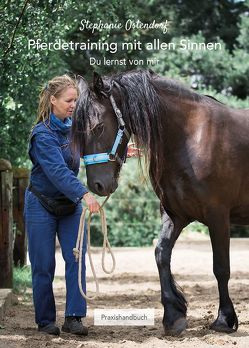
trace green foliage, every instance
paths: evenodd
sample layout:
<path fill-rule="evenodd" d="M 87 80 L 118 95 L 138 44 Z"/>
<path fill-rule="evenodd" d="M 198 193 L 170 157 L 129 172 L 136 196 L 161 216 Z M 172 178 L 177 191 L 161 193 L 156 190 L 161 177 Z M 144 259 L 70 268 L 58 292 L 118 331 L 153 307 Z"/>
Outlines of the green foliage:
<path fill-rule="evenodd" d="M 240 48 L 245 49 L 248 53 L 249 51 L 249 42 L 248 38 L 249 32 L 249 18 L 248 13 L 246 14 L 241 15 L 240 20 L 239 27 L 240 31 L 239 35 L 237 39 L 237 42 Z M 249 8 L 249 5 L 248 6 Z"/>
<path fill-rule="evenodd" d="M 197 221 L 196 221 L 194 222 L 193 222 L 186 227 L 185 226 L 184 231 L 189 232 L 197 232 L 203 234 L 207 234 L 209 233 L 208 228 L 207 226 Z"/>
<path fill-rule="evenodd" d="M 30 266 L 25 266 L 23 267 L 14 267 L 13 274 L 13 290 L 18 293 L 25 292 L 27 288 L 31 288 L 32 287 L 31 270 Z"/>
<path fill-rule="evenodd" d="M 201 32 L 203 35 L 206 41 L 214 41 L 218 36 L 225 42 L 227 47 L 232 50 L 239 32 L 239 29 L 237 24 L 239 16 L 247 11 L 247 5 L 245 1 L 223 0 L 222 1 L 214 0 L 168 0 L 166 6 L 172 10 L 174 14 L 174 36 L 191 36 Z M 165 1 L 159 1 L 159 3 L 165 6 Z M 155 5 L 158 5 L 158 1 L 154 0 Z"/>
<path fill-rule="evenodd" d="M 0 96 L 0 112 L 1 116 L 0 139 L 0 157 L 8 159 L 15 165 L 21 165 L 23 161 L 27 158 L 27 146 L 29 130 L 36 116 L 36 112 L 38 100 L 39 86 L 54 75 L 64 72 L 65 63 L 59 59 L 59 53 L 55 52 L 41 51 L 35 52 L 28 50 L 28 39 L 42 38 L 46 41 L 51 41 L 55 35 L 63 35 L 64 31 L 61 21 L 61 1 L 33 2 L 29 3 L 19 25 L 11 48 L 8 50 L 17 20 L 20 16 L 24 2 L 8 1 L 1 11 L 0 32 L 1 47 L 0 48 L 1 89 Z"/>
<path fill-rule="evenodd" d="M 232 93 L 242 99 L 245 99 L 249 94 L 249 78 L 248 80 L 249 72 L 249 44 L 248 40 L 249 34 L 249 18 L 248 13 L 240 16 L 240 23 L 239 25 L 240 31 L 239 35 L 237 39 L 237 43 L 236 48 L 233 53 L 233 57 L 231 67 L 231 72 L 227 75 L 227 80 L 232 89 Z"/>

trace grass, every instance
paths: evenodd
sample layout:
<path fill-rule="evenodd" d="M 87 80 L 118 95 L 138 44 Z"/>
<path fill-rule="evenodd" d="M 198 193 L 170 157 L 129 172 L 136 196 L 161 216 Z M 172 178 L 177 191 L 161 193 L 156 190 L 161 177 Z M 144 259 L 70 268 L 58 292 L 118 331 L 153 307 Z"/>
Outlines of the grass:
<path fill-rule="evenodd" d="M 13 288 L 14 292 L 18 293 L 22 293 L 26 291 L 27 289 L 32 287 L 31 271 L 31 267 L 29 266 L 24 266 L 22 267 L 14 267 L 13 272 Z"/>

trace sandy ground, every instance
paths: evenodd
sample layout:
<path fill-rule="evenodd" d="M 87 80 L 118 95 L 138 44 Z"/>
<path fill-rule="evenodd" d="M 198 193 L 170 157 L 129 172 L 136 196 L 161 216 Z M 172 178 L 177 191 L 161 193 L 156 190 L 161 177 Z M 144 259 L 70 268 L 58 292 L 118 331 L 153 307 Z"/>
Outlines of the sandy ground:
<path fill-rule="evenodd" d="M 164 336 L 161 322 L 163 311 L 160 301 L 160 286 L 154 256 L 154 248 L 118 248 L 114 249 L 117 264 L 115 272 L 112 276 L 105 275 L 101 269 L 101 259 L 99 250 L 94 251 L 94 260 L 100 283 L 101 297 L 88 305 L 88 315 L 85 322 L 89 327 L 89 335 L 85 338 L 76 337 L 68 334 L 62 333 L 60 337 L 56 338 L 37 332 L 34 322 L 34 314 L 30 289 L 19 298 L 19 304 L 9 308 L 4 326 L 0 328 L 0 348 L 42 347 L 75 348 L 85 347 L 89 348 L 102 347 L 169 347 L 173 348 L 184 347 L 198 348 L 203 347 L 249 347 L 249 240 L 232 240 L 231 245 L 231 269 L 230 294 L 235 306 L 239 319 L 240 326 L 238 331 L 230 335 L 226 334 L 213 332 L 208 329 L 209 325 L 216 317 L 218 301 L 218 296 L 216 282 L 212 273 L 212 254 L 209 240 L 194 240 L 180 237 L 174 249 L 172 260 L 172 270 L 178 282 L 183 289 L 189 303 L 188 308 L 188 328 L 182 336 L 176 338 Z M 155 325 L 150 327 L 113 326 L 111 327 L 93 326 L 93 308 L 149 308 L 155 308 Z M 58 251 L 56 275 L 54 286 L 57 308 L 58 324 L 62 326 L 65 299 L 64 274 L 64 268 L 60 253 Z M 95 287 L 88 268 L 87 282 L 89 291 L 93 291 Z"/>

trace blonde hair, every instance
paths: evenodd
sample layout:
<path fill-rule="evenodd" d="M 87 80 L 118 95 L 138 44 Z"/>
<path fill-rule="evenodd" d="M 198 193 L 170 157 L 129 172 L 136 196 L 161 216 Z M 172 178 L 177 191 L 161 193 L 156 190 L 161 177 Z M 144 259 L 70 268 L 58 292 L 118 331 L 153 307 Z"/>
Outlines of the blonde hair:
<path fill-rule="evenodd" d="M 76 80 L 72 78 L 68 75 L 65 74 L 61 76 L 57 76 L 50 80 L 46 85 L 42 87 L 39 96 L 39 101 L 37 117 L 34 124 L 35 125 L 40 122 L 44 122 L 49 118 L 51 111 L 51 104 L 50 100 L 51 96 L 58 97 L 62 94 L 63 91 L 69 87 L 75 88 L 76 90 L 79 95 L 79 91 Z"/>

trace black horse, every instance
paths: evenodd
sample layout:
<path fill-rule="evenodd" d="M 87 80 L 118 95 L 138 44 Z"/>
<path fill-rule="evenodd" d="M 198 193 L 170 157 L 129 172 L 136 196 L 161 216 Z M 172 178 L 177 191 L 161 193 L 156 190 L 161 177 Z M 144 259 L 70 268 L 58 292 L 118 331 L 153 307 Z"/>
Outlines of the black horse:
<path fill-rule="evenodd" d="M 211 324 L 211 329 L 229 333 L 238 329 L 238 320 L 228 290 L 228 283 L 230 276 L 229 247 L 229 223 L 249 224 L 249 110 L 238 110 L 230 108 L 208 96 L 200 95 L 176 82 L 159 76 L 150 71 L 140 70 L 120 74 L 104 79 L 96 74 L 91 87 L 82 79 L 80 83 L 81 95 L 78 102 L 74 119 L 72 134 L 75 146 L 79 146 L 86 158 L 88 187 L 99 196 L 110 195 L 117 187 L 118 176 L 130 134 L 134 135 L 138 147 L 142 148 L 148 161 L 150 178 L 154 189 L 161 202 L 163 227 L 155 252 L 161 285 L 161 297 L 164 308 L 163 324 L 166 334 L 178 335 L 186 328 L 186 316 L 187 304 L 183 294 L 174 281 L 170 267 L 172 249 L 182 229 L 192 221 L 197 220 L 207 225 L 209 229 L 213 251 L 213 270 L 218 282 L 219 296 L 218 318 Z"/>

